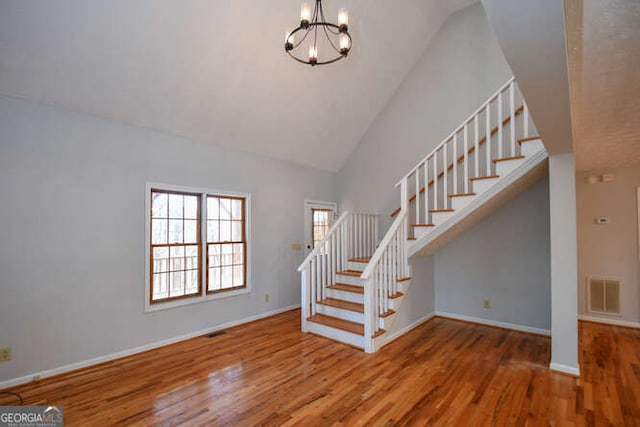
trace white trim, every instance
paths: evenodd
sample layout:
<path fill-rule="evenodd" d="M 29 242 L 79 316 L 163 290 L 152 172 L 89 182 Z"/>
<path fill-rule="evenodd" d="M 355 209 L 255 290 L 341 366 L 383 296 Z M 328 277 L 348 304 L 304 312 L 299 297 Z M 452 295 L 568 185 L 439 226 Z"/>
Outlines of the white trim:
<path fill-rule="evenodd" d="M 560 372 L 574 376 L 579 377 L 580 375 L 580 370 L 579 366 L 571 366 L 552 362 L 549 366 L 551 370 Z"/>
<path fill-rule="evenodd" d="M 638 187 L 637 188 L 637 206 L 638 226 L 638 248 L 637 246 L 638 252 L 638 259 L 640 262 L 640 186 Z"/>
<path fill-rule="evenodd" d="M 437 315 L 433 312 L 432 312 L 418 319 L 406 326 L 400 329 L 392 334 L 387 336 L 383 343 L 379 348 L 380 348 L 390 343 L 396 339 L 416 328 L 426 322 L 430 320 Z"/>
<path fill-rule="evenodd" d="M 608 318 L 586 315 L 579 315 L 577 320 L 580 320 L 611 325 L 615 326 L 619 326 L 635 328 L 640 328 L 640 322 L 636 322 L 616 319 L 614 318 Z"/>
<path fill-rule="evenodd" d="M 300 308 L 300 304 L 296 304 L 278 309 L 244 318 L 175 337 L 129 349 L 90 359 L 65 365 L 55 368 L 33 373 L 28 375 L 0 382 L 0 389 L 3 389 L 31 382 L 37 377 L 41 379 L 87 367 L 110 361 L 132 355 L 165 346 L 220 330 L 247 323 L 282 313 Z"/>
<path fill-rule="evenodd" d="M 145 204 L 144 222 L 145 256 L 144 263 L 145 269 L 144 278 L 143 313 L 148 313 L 224 298 L 251 293 L 251 194 L 249 193 L 193 187 L 178 186 L 148 181 L 145 185 Z M 149 300 L 150 290 L 150 230 L 151 226 L 150 219 L 151 202 L 150 197 L 152 189 L 193 193 L 199 194 L 201 205 L 201 218 L 200 224 L 202 252 L 201 267 L 202 272 L 201 293 L 187 298 L 151 304 Z M 214 195 L 236 197 L 241 197 L 245 199 L 245 215 L 246 287 L 227 291 L 208 294 L 206 290 L 206 226 L 205 228 L 207 214 L 206 207 L 206 195 Z"/>
<path fill-rule="evenodd" d="M 446 312 L 436 311 L 436 316 L 475 323 L 485 325 L 497 327 L 522 332 L 532 333 L 534 334 L 546 336 L 551 336 L 551 331 L 548 329 L 544 329 L 522 325 L 515 324 L 492 320 L 456 314 Z"/>

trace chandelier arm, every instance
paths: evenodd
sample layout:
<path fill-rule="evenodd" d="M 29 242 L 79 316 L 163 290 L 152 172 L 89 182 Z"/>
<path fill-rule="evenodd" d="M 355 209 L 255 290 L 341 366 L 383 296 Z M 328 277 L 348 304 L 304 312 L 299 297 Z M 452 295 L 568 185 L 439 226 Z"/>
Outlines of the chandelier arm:
<path fill-rule="evenodd" d="M 310 32 L 310 30 L 308 30 L 304 32 L 304 36 L 302 38 L 298 43 L 294 44 L 292 50 L 298 48 L 305 40 Z M 290 36 L 303 29 L 302 27 L 298 27 L 290 33 Z"/>
<path fill-rule="evenodd" d="M 335 46 L 331 38 L 328 33 L 326 25 L 321 26 L 323 27 L 325 34 L 329 43 L 336 53 L 337 53 L 341 54 L 340 50 Z"/>

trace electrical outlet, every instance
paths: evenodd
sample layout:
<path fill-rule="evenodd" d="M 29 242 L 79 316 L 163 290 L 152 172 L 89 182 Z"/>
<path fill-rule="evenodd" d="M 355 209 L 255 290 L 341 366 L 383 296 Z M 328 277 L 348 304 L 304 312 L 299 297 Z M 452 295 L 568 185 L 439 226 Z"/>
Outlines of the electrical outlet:
<path fill-rule="evenodd" d="M 491 303 L 490 300 L 486 299 L 483 302 L 483 306 L 485 309 L 489 309 L 491 307 Z"/>
<path fill-rule="evenodd" d="M 12 356 L 11 347 L 8 347 L 0 349 L 0 361 L 7 361 L 11 360 Z"/>
<path fill-rule="evenodd" d="M 265 294 L 264 299 L 264 300 L 267 304 L 269 301 L 269 294 Z"/>

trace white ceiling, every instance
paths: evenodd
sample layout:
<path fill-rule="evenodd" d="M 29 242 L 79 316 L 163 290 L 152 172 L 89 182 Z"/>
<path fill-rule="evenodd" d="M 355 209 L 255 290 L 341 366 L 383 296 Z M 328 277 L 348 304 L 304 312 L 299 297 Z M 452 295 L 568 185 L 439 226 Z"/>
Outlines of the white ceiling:
<path fill-rule="evenodd" d="M 591 170 L 640 165 L 640 0 L 566 0 L 566 7 L 568 56 L 576 166 L 580 170 Z"/>
<path fill-rule="evenodd" d="M 253 0 L 55 0 L 0 0 L 0 93 L 113 119 L 190 138 L 199 141 L 292 161 L 326 170 L 337 171 L 450 13 L 474 2 L 470 0 L 404 0 L 400 1 L 342 0 L 325 0 L 325 13 L 334 18 L 339 7 L 349 8 L 354 47 L 348 59 L 329 66 L 311 68 L 291 61 L 283 50 L 284 33 L 298 22 L 300 2 L 296 0 L 257 1 Z"/>

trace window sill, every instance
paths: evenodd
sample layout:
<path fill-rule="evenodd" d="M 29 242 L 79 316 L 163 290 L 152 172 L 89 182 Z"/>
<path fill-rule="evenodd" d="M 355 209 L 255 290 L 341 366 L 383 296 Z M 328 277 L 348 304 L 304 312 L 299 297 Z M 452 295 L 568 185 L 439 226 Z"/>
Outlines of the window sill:
<path fill-rule="evenodd" d="M 250 293 L 249 285 L 248 287 L 233 290 L 226 292 L 218 292 L 195 297 L 187 298 L 159 303 L 152 304 L 147 301 L 145 302 L 144 313 L 150 313 L 183 306 L 201 303 L 224 298 L 237 296 Z"/>

